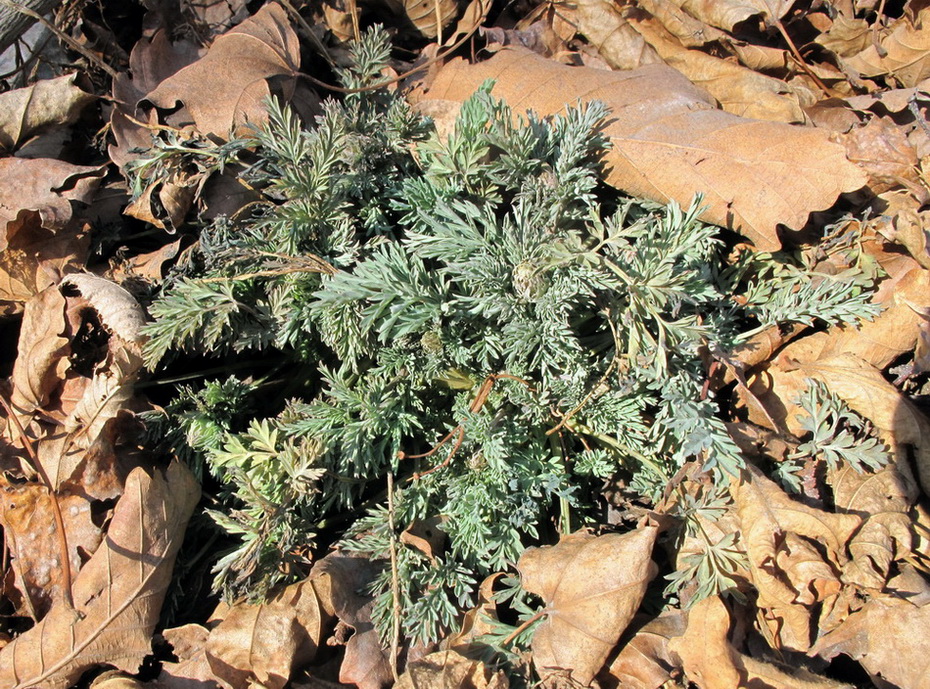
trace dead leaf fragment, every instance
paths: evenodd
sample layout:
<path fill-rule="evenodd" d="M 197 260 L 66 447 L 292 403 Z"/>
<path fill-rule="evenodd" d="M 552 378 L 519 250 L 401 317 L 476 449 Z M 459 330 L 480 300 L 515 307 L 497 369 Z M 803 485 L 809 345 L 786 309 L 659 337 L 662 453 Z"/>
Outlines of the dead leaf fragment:
<path fill-rule="evenodd" d="M 170 579 L 175 556 L 183 538 L 187 521 L 199 497 L 199 485 L 186 467 L 175 461 L 163 476 L 158 470 L 151 478 L 143 469 L 135 469 L 127 480 L 126 491 L 117 505 L 104 542 L 74 580 L 73 595 L 79 618 L 61 602 L 57 602 L 41 622 L 0 650 L 0 684 L 11 689 L 23 689 L 39 685 L 48 689 L 65 689 L 76 681 L 84 671 L 101 663 L 109 664 L 130 673 L 136 672 L 142 660 L 151 650 L 151 636 L 158 619 L 163 598 Z"/>
<path fill-rule="evenodd" d="M 871 41 L 861 52 L 845 59 L 845 65 L 854 70 L 864 77 L 890 76 L 898 86 L 913 87 L 930 76 L 930 32 L 927 28 L 930 17 L 930 8 L 923 7 L 913 19 L 906 14 L 898 19 L 890 30 L 880 41 L 881 54 Z"/>
<path fill-rule="evenodd" d="M 282 689 L 290 678 L 293 670 L 311 661 L 315 655 L 321 638 L 321 631 L 325 616 L 312 581 L 304 581 L 290 586 L 266 603 L 241 603 L 232 607 L 206 640 L 206 660 L 217 679 L 224 685 L 234 689 L 256 683 L 268 689 Z"/>
<path fill-rule="evenodd" d="M 821 638 L 811 650 L 811 654 L 817 654 L 829 660 L 842 653 L 858 661 L 874 677 L 879 677 L 891 686 L 906 687 L 910 689 L 928 689 L 930 685 L 930 636 L 926 633 L 930 625 L 930 606 L 914 604 L 900 597 L 883 596 L 870 599 L 862 609 L 851 614 L 839 628 Z"/>
<path fill-rule="evenodd" d="M 289 24 L 285 10 L 277 3 L 270 3 L 248 19 L 216 39 L 204 57 L 163 80 L 144 97 L 161 109 L 173 109 L 179 102 L 184 104 L 199 132 L 226 138 L 247 122 L 260 123 L 266 119 L 264 101 L 270 94 L 268 79 L 277 76 L 295 77 L 299 63 L 299 48 L 297 36 Z"/>
<path fill-rule="evenodd" d="M 468 658 L 451 649 L 433 653 L 412 663 L 395 684 L 396 689 L 507 689 L 508 683 L 502 671 L 492 672 L 480 661 Z"/>
<path fill-rule="evenodd" d="M 776 484 L 750 465 L 749 479 L 731 486 L 741 531 L 741 541 L 749 559 L 752 582 L 758 592 L 758 606 L 766 610 L 773 634 L 784 647 L 806 652 L 810 645 L 811 604 L 823 600 L 838 589 L 836 575 L 846 561 L 846 545 L 863 520 L 853 514 L 835 514 L 816 509 L 792 499 Z M 817 542 L 826 548 L 826 560 L 811 546 Z"/>
<path fill-rule="evenodd" d="M 341 633 L 338 624 L 334 642 L 345 646 L 345 657 L 340 668 L 339 681 L 343 683 L 354 684 L 360 689 L 381 689 L 394 682 L 388 651 L 382 646 L 380 638 L 371 620 L 374 598 L 366 593 L 367 587 L 380 570 L 379 565 L 369 560 L 336 551 L 328 555 L 314 565 L 310 577 L 320 594 L 321 604 L 325 610 L 337 616 L 344 630 L 351 634 L 347 640 Z"/>
<path fill-rule="evenodd" d="M 77 166 L 61 161 L 48 159 L 29 159 L 9 157 L 0 159 L 0 241 L 0 251 L 7 247 L 7 227 L 18 219 L 24 211 L 38 211 L 41 218 L 41 227 L 51 230 L 60 230 L 72 219 L 72 201 L 89 201 L 105 171 L 103 167 Z"/>
<path fill-rule="evenodd" d="M 657 689 L 671 679 L 673 671 L 681 665 L 680 658 L 669 649 L 670 640 L 683 634 L 685 630 L 687 615 L 679 610 L 666 610 L 638 629 L 629 641 L 623 643 L 620 652 L 607 670 L 610 679 L 616 681 L 624 689 Z"/>
<path fill-rule="evenodd" d="M 684 635 L 671 640 L 669 648 L 681 658 L 687 677 L 702 689 L 733 689 L 737 687 L 752 687 L 756 689 L 852 689 L 852 685 L 837 682 L 813 674 L 803 669 L 776 665 L 760 661 L 740 652 L 732 646 L 728 638 L 730 623 L 729 612 L 718 596 L 702 600 L 692 607 L 688 615 L 688 625 Z"/>
<path fill-rule="evenodd" d="M 638 609 L 647 586 L 658 570 L 651 557 L 658 529 L 652 526 L 645 526 L 624 534 L 608 534 L 597 537 L 583 531 L 563 537 L 556 546 L 527 549 L 517 565 L 525 589 L 542 597 L 545 603 L 547 616 L 535 631 L 532 642 L 533 663 L 542 678 L 561 670 L 570 672 L 572 679 L 587 686 L 604 664 L 610 652 Z"/>
<path fill-rule="evenodd" d="M 856 190 L 865 184 L 865 174 L 845 158 L 842 147 L 829 141 L 827 133 L 816 129 L 745 119 L 715 109 L 713 99 L 682 77 L 678 71 L 658 64 L 627 72 L 612 72 L 556 64 L 529 51 L 506 48 L 485 62 L 470 66 L 461 61 L 450 62 L 439 73 L 429 92 L 429 98 L 464 101 L 488 78 L 496 79 L 494 93 L 519 113 L 529 108 L 546 116 L 562 111 L 566 102 L 601 100 L 612 110 L 605 132 L 613 144 L 606 157 L 607 182 L 632 194 L 661 202 L 674 200 L 687 207 L 697 193 L 705 193 L 703 219 L 730 228 L 748 237 L 760 251 L 780 248 L 777 228 L 781 224 L 798 229 L 806 223 L 810 212 L 832 205 L 840 193 Z"/>
<path fill-rule="evenodd" d="M 95 100 L 94 96 L 84 91 L 74 83 L 79 75 L 75 73 L 51 79 L 42 80 L 24 88 L 12 90 L 0 95 L 0 146 L 10 151 L 44 128 L 60 127 L 73 123 L 87 105 Z"/>

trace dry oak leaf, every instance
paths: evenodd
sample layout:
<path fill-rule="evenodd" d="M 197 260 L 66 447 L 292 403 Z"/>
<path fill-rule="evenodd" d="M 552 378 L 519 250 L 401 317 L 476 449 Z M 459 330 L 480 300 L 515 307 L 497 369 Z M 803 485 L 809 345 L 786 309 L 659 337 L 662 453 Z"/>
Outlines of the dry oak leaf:
<path fill-rule="evenodd" d="M 740 525 L 742 545 L 748 556 L 751 580 L 758 592 L 757 605 L 766 612 L 766 618 L 781 646 L 803 651 L 810 647 L 811 603 L 821 602 L 839 588 L 830 584 L 830 568 L 838 573 L 847 560 L 846 545 L 863 521 L 856 515 L 830 513 L 810 507 L 792 499 L 777 485 L 749 464 L 744 482 L 730 484 Z M 785 538 L 789 533 L 824 545 L 826 557 L 823 566 L 812 567 L 812 560 L 816 560 L 817 551 L 812 548 L 800 548 L 803 541 Z"/>
<path fill-rule="evenodd" d="M 480 661 L 468 658 L 453 650 L 446 650 L 432 653 L 423 658 L 411 663 L 395 685 L 395 689 L 507 689 L 508 685 L 506 677 L 502 671 L 493 672 Z"/>
<path fill-rule="evenodd" d="M 151 639 L 171 575 L 175 557 L 183 539 L 187 522 L 200 496 L 200 487 L 188 469 L 176 461 L 163 473 L 157 469 L 151 477 L 140 467 L 128 476 L 125 492 L 117 504 L 104 541 L 73 582 L 74 609 L 69 609 L 63 601 L 57 601 L 43 620 L 0 650 L 0 686 L 18 689 L 37 687 L 44 689 L 65 689 L 76 681 L 85 670 L 101 664 L 108 664 L 130 673 L 137 671 L 143 659 L 151 650 Z"/>
<path fill-rule="evenodd" d="M 631 24 L 617 4 L 603 0 L 579 0 L 570 9 L 562 10 L 565 15 L 597 50 L 598 54 L 614 69 L 630 70 L 649 64 L 662 64 L 663 60 L 656 51 Z"/>
<path fill-rule="evenodd" d="M 741 117 L 787 123 L 804 123 L 808 120 L 803 108 L 813 105 L 817 99 L 814 93 L 805 88 L 792 85 L 730 61 L 713 56 L 698 50 L 690 50 L 682 46 L 653 21 L 631 21 L 636 31 L 655 49 L 665 63 L 681 72 L 694 84 L 707 90 L 720 104 L 723 110 Z M 585 27 L 580 25 L 580 30 L 584 33 Z"/>
<path fill-rule="evenodd" d="M 59 127 L 73 123 L 87 105 L 95 100 L 95 96 L 84 91 L 74 83 L 79 74 L 75 73 L 51 79 L 42 80 L 24 88 L 17 89 L 0 94 L 0 146 L 10 151 L 33 135 L 46 128 Z"/>
<path fill-rule="evenodd" d="M 184 104 L 199 132 L 226 138 L 247 122 L 258 123 L 266 120 L 265 100 L 271 95 L 267 79 L 280 76 L 295 77 L 299 63 L 299 46 L 297 36 L 289 24 L 286 12 L 279 4 L 272 3 L 265 6 L 254 15 L 216 39 L 204 57 L 160 82 L 145 98 L 159 108 L 174 109 L 179 101 Z"/>
<path fill-rule="evenodd" d="M 681 659 L 686 676 L 701 689 L 735 689 L 739 687 L 751 687 L 755 689 L 852 689 L 851 685 L 836 682 L 800 669 L 766 663 L 739 652 L 729 643 L 728 636 L 730 624 L 729 612 L 719 596 L 704 599 L 692 607 L 688 614 L 688 623 L 684 635 L 671 639 L 669 646 Z"/>
<path fill-rule="evenodd" d="M 563 537 L 557 545 L 528 549 L 519 559 L 518 568 L 525 589 L 542 597 L 546 616 L 536 629 L 531 645 L 534 665 L 541 679 L 561 670 L 570 672 L 572 680 L 586 686 L 602 668 L 611 651 L 639 608 L 647 586 L 658 571 L 651 557 L 658 530 L 655 526 L 644 526 L 628 533 L 597 536 L 582 531 Z"/>
<path fill-rule="evenodd" d="M 890 31 L 883 36 L 879 43 L 882 55 L 871 40 L 862 51 L 843 60 L 844 64 L 864 77 L 890 76 L 900 87 L 913 87 L 930 76 L 930 27 L 927 23 L 930 19 L 930 8 L 924 6 L 914 17 L 907 13 L 896 20 Z"/>
<path fill-rule="evenodd" d="M 840 57 L 849 57 L 859 53 L 872 43 L 871 25 L 864 19 L 851 17 L 841 14 L 837 14 L 828 30 L 821 33 L 814 39 L 814 43 L 822 46 L 827 50 Z"/>
<path fill-rule="evenodd" d="M 919 493 L 912 479 L 901 474 L 896 465 L 890 465 L 875 473 L 859 473 L 849 466 L 830 472 L 828 479 L 833 491 L 834 504 L 838 510 L 859 514 L 865 518 L 865 522 L 849 544 L 851 560 L 845 565 L 842 576 L 844 583 L 853 584 L 861 588 L 879 590 L 884 588 L 893 562 L 906 556 L 910 551 L 912 543 L 910 508 Z"/>
<path fill-rule="evenodd" d="M 321 630 L 328 617 L 323 609 L 312 581 L 306 580 L 288 587 L 265 603 L 238 603 L 227 611 L 222 621 L 211 631 L 206 643 L 206 660 L 221 685 L 233 689 L 257 684 L 268 689 L 282 689 L 291 677 L 293 671 L 313 660 L 321 639 Z"/>
<path fill-rule="evenodd" d="M 887 595 L 872 598 L 859 610 L 851 614 L 838 628 L 819 639 L 809 653 L 830 660 L 840 654 L 844 654 L 859 662 L 873 677 L 883 680 L 879 686 L 894 686 L 909 689 L 930 689 L 930 622 L 930 605 L 917 605 L 900 596 Z"/>
<path fill-rule="evenodd" d="M 518 112 L 530 109 L 545 116 L 558 113 L 575 100 L 600 100 L 612 109 L 605 131 L 613 146 L 606 154 L 607 182 L 636 196 L 688 206 L 697 193 L 704 193 L 704 220 L 728 227 L 748 237 L 760 251 L 780 248 L 777 228 L 782 223 L 794 229 L 806 224 L 810 212 L 831 206 L 839 194 L 860 188 L 867 181 L 864 173 L 846 159 L 842 147 L 829 141 L 827 133 L 816 129 L 745 119 L 716 109 L 712 98 L 673 69 L 663 65 L 650 65 L 625 73 L 561 65 L 525 50 L 506 48 L 485 62 L 469 65 L 457 59 L 440 70 L 427 97 L 464 102 L 487 78 L 496 80 L 494 93 Z"/>

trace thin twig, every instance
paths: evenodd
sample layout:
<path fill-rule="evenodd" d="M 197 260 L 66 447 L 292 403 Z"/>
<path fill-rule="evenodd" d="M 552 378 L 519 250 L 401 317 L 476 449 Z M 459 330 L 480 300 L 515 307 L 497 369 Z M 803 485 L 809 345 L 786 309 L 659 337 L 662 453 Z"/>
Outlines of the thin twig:
<path fill-rule="evenodd" d="M 63 601 L 69 610 L 75 611 L 72 593 L 72 575 L 70 565 L 69 549 L 62 515 L 56 492 L 45 469 L 39 460 L 31 440 L 26 434 L 24 429 L 18 418 L 3 394 L 0 394 L 0 401 L 17 432 L 27 454 L 30 464 L 42 479 L 50 495 L 53 514 L 59 536 L 59 556 L 61 563 Z"/>
<path fill-rule="evenodd" d="M 802 70 L 809 75 L 818 88 L 828 97 L 832 95 L 829 89 L 813 71 L 803 58 L 795 44 L 787 32 L 781 20 L 776 19 L 774 23 L 776 27 L 786 42 L 791 53 Z"/>
<path fill-rule="evenodd" d="M 531 625 L 541 618 L 549 613 L 549 609 L 543 609 L 534 614 L 534 615 L 522 623 L 501 642 L 501 646 L 506 646 L 513 642 L 517 637 Z"/>
<path fill-rule="evenodd" d="M 64 43 L 74 50 L 79 53 L 109 75 L 112 79 L 116 79 L 119 73 L 75 40 L 62 31 L 44 17 L 31 9 L 11 0 L 0 0 L 0 3 L 12 9 L 41 23 L 52 32 Z"/>
<path fill-rule="evenodd" d="M 872 43 L 879 57 L 883 59 L 888 56 L 888 51 L 880 44 L 878 34 L 879 26 L 884 23 L 883 21 L 884 11 L 886 0 L 881 0 L 877 12 L 876 19 L 871 28 L 871 33 Z"/>
<path fill-rule="evenodd" d="M 393 471 L 388 470 L 387 477 L 388 523 L 390 536 L 389 541 L 392 599 L 393 606 L 392 613 L 392 632 L 390 652 L 390 665 L 395 684 L 400 680 L 397 665 L 399 651 L 401 627 L 401 610 L 399 577 L 394 516 L 394 480 Z"/>

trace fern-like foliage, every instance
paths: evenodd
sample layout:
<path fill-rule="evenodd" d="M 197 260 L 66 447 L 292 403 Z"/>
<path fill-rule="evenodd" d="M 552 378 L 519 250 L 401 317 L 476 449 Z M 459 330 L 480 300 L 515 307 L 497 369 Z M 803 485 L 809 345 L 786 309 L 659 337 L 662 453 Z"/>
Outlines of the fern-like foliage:
<path fill-rule="evenodd" d="M 403 630 L 410 639 L 436 640 L 472 602 L 478 582 L 492 572 L 511 571 L 525 546 L 551 538 L 551 523 L 580 526 L 595 513 L 590 495 L 601 478 L 620 476 L 646 499 L 655 498 L 684 462 L 697 462 L 723 483 L 740 471 L 742 459 L 704 388 L 703 351 L 727 350 L 748 330 L 773 321 L 848 322 L 873 313 L 857 273 L 834 278 L 825 290 L 818 274 L 774 256 L 729 267 L 716 229 L 698 221 L 700 199 L 686 209 L 623 198 L 601 185 L 605 109 L 597 103 L 575 107 L 554 118 L 516 117 L 487 84 L 463 105 L 453 132 L 443 140 L 393 92 L 355 93 L 331 104 L 309 129 L 276 102 L 269 105 L 269 122 L 253 141 L 254 164 L 245 175 L 266 200 L 248 217 L 216 223 L 201 234 L 201 274 L 173 281 L 153 306 L 147 362 L 153 367 L 169 350 L 188 349 L 202 353 L 273 349 L 281 360 L 316 367 L 319 375 L 276 415 L 233 429 L 197 448 L 228 489 L 229 510 L 216 519 L 243 543 L 218 564 L 218 583 L 229 592 L 264 590 L 284 576 L 274 560 L 301 551 L 333 517 L 367 507 L 340 543 L 377 559 L 397 550 Z M 355 48 L 356 67 L 342 75 L 350 88 L 372 84 L 389 52 L 386 36 L 374 30 Z M 434 519 L 448 540 L 440 552 L 426 553 L 398 538 L 401 530 Z M 377 621 L 383 632 L 394 605 L 388 573 L 375 583 Z M 720 587 L 732 543 L 708 544 L 720 557 L 694 572 L 716 578 Z M 389 471 L 397 484 L 389 512 L 384 482 Z M 781 294 L 806 289 L 804 309 Z M 751 284 L 749 301 L 733 294 Z"/>

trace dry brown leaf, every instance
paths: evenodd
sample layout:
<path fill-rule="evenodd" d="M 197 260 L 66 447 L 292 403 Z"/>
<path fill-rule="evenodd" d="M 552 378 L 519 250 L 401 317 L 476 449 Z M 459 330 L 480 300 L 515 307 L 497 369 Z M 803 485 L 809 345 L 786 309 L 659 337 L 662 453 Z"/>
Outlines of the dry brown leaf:
<path fill-rule="evenodd" d="M 794 3 L 793 0 L 671 0 L 694 17 L 712 26 L 731 32 L 736 25 L 752 17 L 763 16 L 771 20 L 781 19 Z"/>
<path fill-rule="evenodd" d="M 911 546 L 911 520 L 908 512 L 918 493 L 916 486 L 898 471 L 894 464 L 874 473 L 860 473 L 848 466 L 830 474 L 829 481 L 833 490 L 834 502 L 836 509 L 864 516 L 865 522 L 848 545 L 851 559 L 843 569 L 843 582 L 867 589 L 882 590 L 886 584 L 891 564 L 909 553 Z"/>
<path fill-rule="evenodd" d="M 844 138 L 848 158 L 857 164 L 868 173 L 870 181 L 870 189 L 877 194 L 903 185 L 912 188 L 917 188 L 920 184 L 917 174 L 918 156 L 902 128 L 891 120 L 884 118 L 874 117 L 863 126 L 852 129 Z"/>
<path fill-rule="evenodd" d="M 84 91 L 75 84 L 78 74 L 74 73 L 52 79 L 42 80 L 27 87 L 0 94 L 0 145 L 9 152 L 35 134 L 46 128 L 61 127 L 73 123 L 87 105 L 95 100 L 94 96 Z"/>
<path fill-rule="evenodd" d="M 226 31 L 247 18 L 249 14 L 246 1 L 242 0 L 188 0 L 184 4 L 196 18 L 199 27 L 204 27 L 206 36 L 212 36 Z"/>
<path fill-rule="evenodd" d="M 827 31 L 820 33 L 813 41 L 822 46 L 827 50 L 840 57 L 848 57 L 858 54 L 872 43 L 872 33 L 870 24 L 864 19 L 838 14 Z"/>
<path fill-rule="evenodd" d="M 930 605 L 916 605 L 901 597 L 888 595 L 870 599 L 859 611 L 852 613 L 840 627 L 821 638 L 811 650 L 811 654 L 817 654 L 829 660 L 842 653 L 858 661 L 870 674 L 883 680 L 882 686 L 893 686 L 911 689 L 930 689 L 930 630 Z"/>
<path fill-rule="evenodd" d="M 155 684 L 155 689 L 221 689 L 207 660 L 205 646 L 210 633 L 209 629 L 197 624 L 190 624 L 180 627 L 164 630 L 163 635 L 172 647 L 173 655 L 178 658 L 178 662 L 164 662 Z"/>
<path fill-rule="evenodd" d="M 184 104 L 199 132 L 226 138 L 247 122 L 260 123 L 267 118 L 264 102 L 270 94 L 268 79 L 278 76 L 295 77 L 299 63 L 299 46 L 297 37 L 290 25 L 285 10 L 277 3 L 270 3 L 248 19 L 216 39 L 204 57 L 163 80 L 144 97 L 161 109 L 174 109 L 179 102 Z"/>
<path fill-rule="evenodd" d="M 681 661 L 669 648 L 670 639 L 681 636 L 685 632 L 686 613 L 672 609 L 663 612 L 640 627 L 626 643 L 621 642 L 621 650 L 608 669 L 606 678 L 598 677 L 601 686 L 611 687 L 615 683 L 621 689 L 657 689 L 670 680 L 675 669 L 681 666 Z"/>
<path fill-rule="evenodd" d="M 11 560 L 13 579 L 9 584 L 16 589 L 7 591 L 19 614 L 28 616 L 37 621 L 46 615 L 54 601 L 62 598 L 62 577 L 60 537 L 56 526 L 51 496 L 44 485 L 34 483 L 12 484 L 4 478 L 0 483 L 0 495 L 3 501 L 0 505 L 0 521 Z M 82 551 L 87 557 L 94 553 L 102 540 L 101 528 L 94 523 L 89 499 L 82 494 L 60 493 L 57 498 L 67 537 L 71 573 L 77 573 L 82 567 Z"/>
<path fill-rule="evenodd" d="M 89 202 L 105 171 L 105 167 L 77 166 L 61 161 L 48 159 L 27 159 L 11 157 L 0 159 L 0 250 L 6 250 L 8 226 L 28 211 L 38 211 L 41 219 L 41 227 L 51 230 L 61 230 L 73 218 L 72 201 Z"/>
<path fill-rule="evenodd" d="M 829 141 L 827 132 L 777 123 L 748 120 L 714 109 L 713 100 L 672 69 L 661 65 L 651 65 L 626 73 L 560 65 L 527 51 L 506 48 L 487 61 L 470 66 L 461 61 L 450 62 L 439 73 L 429 92 L 429 98 L 464 101 L 489 77 L 497 80 L 494 93 L 519 113 L 529 108 L 543 115 L 556 114 L 574 100 L 601 100 L 613 110 L 605 132 L 613 145 L 606 156 L 607 182 L 632 194 L 662 202 L 675 200 L 686 207 L 697 193 L 705 193 L 703 219 L 734 229 L 751 239 L 759 250 L 779 249 L 778 224 L 799 228 L 805 224 L 810 212 L 830 206 L 840 193 L 860 188 L 866 181 L 865 175 L 846 159 L 842 147 Z"/>
<path fill-rule="evenodd" d="M 533 662 L 541 678 L 561 670 L 570 672 L 573 680 L 587 686 L 603 666 L 608 656 L 639 607 L 647 586 L 658 570 L 651 557 L 658 530 L 655 526 L 645 526 L 624 534 L 608 534 L 598 537 L 582 531 L 563 537 L 556 546 L 527 549 L 519 560 L 518 569 L 525 589 L 542 597 L 546 606 L 546 618 L 536 629 L 532 642 Z"/>
<path fill-rule="evenodd" d="M 360 689 L 381 689 L 393 683 L 393 675 L 387 650 L 383 648 L 377 631 L 370 620 L 375 600 L 364 591 L 380 570 L 378 565 L 366 559 L 337 552 L 328 555 L 314 565 L 310 577 L 320 594 L 321 603 L 325 611 L 335 613 L 343 627 L 337 626 L 335 644 L 345 645 L 345 655 L 339 674 L 339 682 L 354 684 Z M 351 635 L 346 640 L 344 631 Z"/>
<path fill-rule="evenodd" d="M 150 38 L 142 38 L 134 46 L 130 55 L 129 71 L 118 74 L 113 83 L 113 95 L 116 105 L 111 115 L 110 126 L 116 143 L 109 146 L 108 152 L 111 160 L 124 170 L 127 163 L 140 155 L 132 149 L 146 149 L 152 145 L 152 132 L 137 122 L 149 120 L 138 108 L 140 101 L 164 80 L 203 56 L 204 50 L 191 41 L 171 42 L 166 31 L 158 31 Z M 151 113 L 152 124 L 158 123 L 155 113 Z"/>
<path fill-rule="evenodd" d="M 199 485 L 186 467 L 174 461 L 164 475 L 158 470 L 151 478 L 143 469 L 135 469 L 127 480 L 126 491 L 117 505 L 104 542 L 79 573 L 73 584 L 74 610 L 59 600 L 42 621 L 0 650 L 0 685 L 14 689 L 22 689 L 39 685 L 47 689 L 66 689 L 86 670 L 100 664 L 109 664 L 127 672 L 136 672 L 144 657 L 150 652 L 152 632 L 158 620 L 162 601 L 170 580 L 175 556 L 183 538 L 187 521 L 200 495 Z"/>
<path fill-rule="evenodd" d="M 0 311 L 8 315 L 22 311 L 24 303 L 46 288 L 58 282 L 63 274 L 82 268 L 86 263 L 90 242 L 89 228 L 70 223 L 67 227 L 57 230 L 44 229 L 41 225 L 41 214 L 37 211 L 21 211 L 17 220 L 6 226 L 6 246 L 0 253 Z"/>
<path fill-rule="evenodd" d="M 851 514 L 834 514 L 810 507 L 792 499 L 776 484 L 750 465 L 747 480 L 730 485 L 739 519 L 742 545 L 748 556 L 752 582 L 758 592 L 757 605 L 764 610 L 773 635 L 781 646 L 806 652 L 810 645 L 810 603 L 821 601 L 837 590 L 828 583 L 846 562 L 846 545 L 863 520 Z M 802 546 L 803 540 L 785 540 L 788 533 L 803 537 L 811 543 L 820 543 L 825 549 L 827 567 L 810 565 L 818 558 L 817 550 Z"/>
<path fill-rule="evenodd" d="M 241 603 L 233 606 L 225 615 L 223 620 L 211 631 L 206 643 L 206 660 L 220 683 L 233 689 L 257 683 L 268 689 L 282 689 L 290 678 L 293 671 L 312 660 L 320 643 L 322 626 L 326 619 L 312 581 L 308 580 L 291 585 L 265 603 Z"/>
<path fill-rule="evenodd" d="M 733 659 L 734 651 L 728 640 L 730 621 L 729 613 L 720 598 L 715 596 L 703 599 L 691 607 L 688 613 L 687 627 L 683 635 L 671 639 L 669 645 L 670 650 L 680 657 L 685 672 L 688 678 L 702 689 L 732 689 L 745 685 Z"/>
<path fill-rule="evenodd" d="M 508 685 L 506 677 L 502 671 L 493 672 L 480 661 L 468 658 L 451 649 L 433 653 L 412 663 L 395 684 L 395 689 L 507 689 Z"/>
<path fill-rule="evenodd" d="M 751 687 L 755 689 L 852 689 L 851 685 L 840 683 L 813 674 L 802 669 L 765 663 L 737 651 L 728 640 L 730 621 L 729 613 L 719 597 L 705 598 L 692 607 L 688 615 L 688 625 L 684 635 L 671 640 L 670 649 L 681 657 L 687 677 L 702 689 L 734 689 L 738 687 Z"/>
<path fill-rule="evenodd" d="M 649 45 L 643 37 L 624 16 L 620 8 L 614 3 L 604 0 L 578 0 L 571 9 L 565 11 L 565 15 L 576 25 L 578 30 L 607 62 L 611 67 L 621 70 L 631 70 L 649 64 L 662 64 L 663 60 L 653 47 Z"/>
<path fill-rule="evenodd" d="M 871 41 L 862 51 L 845 59 L 844 64 L 864 77 L 890 76 L 898 86 L 913 87 L 930 76 L 930 33 L 927 29 L 927 23 L 930 19 L 930 8 L 924 6 L 914 18 L 906 14 L 897 19 L 891 28 L 881 39 L 879 44 L 882 50 L 882 56 Z"/>
<path fill-rule="evenodd" d="M 711 42 L 724 40 L 727 35 L 717 29 L 702 22 L 689 14 L 671 0 L 640 0 L 637 4 L 648 12 L 672 35 L 685 47 L 699 47 Z"/>
<path fill-rule="evenodd" d="M 28 426 L 28 419 L 34 411 L 44 406 L 49 402 L 52 392 L 59 384 L 65 372 L 70 365 L 68 359 L 70 352 L 69 340 L 61 334 L 66 330 L 65 310 L 66 300 L 55 285 L 42 291 L 26 304 L 18 343 L 16 360 L 13 368 L 11 402 L 14 410 L 26 421 L 22 426 Z M 18 435 L 15 430 L 9 429 L 6 437 L 18 441 Z"/>
<path fill-rule="evenodd" d="M 804 108 L 813 105 L 818 97 L 808 89 L 792 86 L 782 80 L 771 77 L 729 61 L 712 56 L 699 50 L 690 50 L 681 46 L 652 21 L 632 21 L 633 26 L 656 51 L 665 63 L 681 72 L 694 84 L 705 89 L 714 96 L 724 110 L 741 117 L 789 123 L 805 123 L 807 119 Z M 585 26 L 579 25 L 583 32 Z"/>
<path fill-rule="evenodd" d="M 388 4 L 397 5 L 400 12 L 420 34 L 427 38 L 437 38 L 443 31 L 458 16 L 458 3 L 454 0 L 391 0 Z"/>

